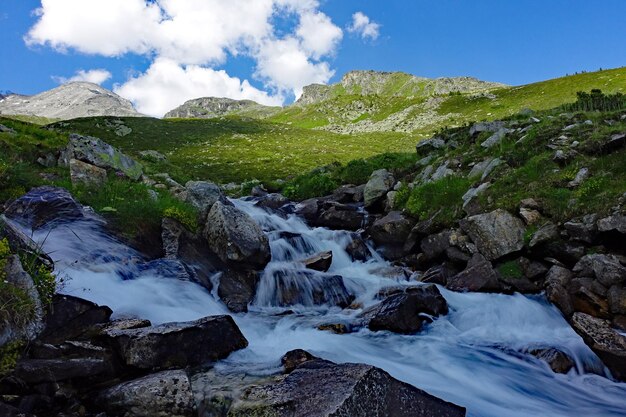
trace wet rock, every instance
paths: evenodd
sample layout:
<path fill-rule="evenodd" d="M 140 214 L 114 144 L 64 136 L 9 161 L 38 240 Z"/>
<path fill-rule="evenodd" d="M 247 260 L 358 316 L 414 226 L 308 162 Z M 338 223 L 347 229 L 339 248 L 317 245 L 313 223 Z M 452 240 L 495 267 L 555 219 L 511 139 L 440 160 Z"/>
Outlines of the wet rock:
<path fill-rule="evenodd" d="M 133 180 L 139 180 L 142 174 L 142 166 L 131 158 L 115 148 L 100 139 L 93 137 L 71 134 L 69 138 L 69 143 L 63 153 L 61 164 L 67 165 L 72 158 L 91 164 L 104 169 L 121 172 L 129 178 Z"/>
<path fill-rule="evenodd" d="M 106 332 L 118 330 L 125 330 L 142 328 L 149 327 L 152 325 L 150 321 L 145 319 L 135 318 L 123 318 L 114 320 L 106 324 L 102 327 L 102 332 Z"/>
<path fill-rule="evenodd" d="M 322 324 L 318 326 L 317 325 L 317 329 L 323 331 L 328 331 L 337 334 L 347 334 L 351 332 L 351 330 L 350 326 L 343 323 L 329 323 L 327 324 Z"/>
<path fill-rule="evenodd" d="M 626 281 L 626 268 L 622 265 L 617 257 L 613 255 L 593 254 L 583 256 L 578 263 L 574 266 L 573 271 L 579 276 L 586 276 L 595 277 L 600 283 L 606 287 L 609 287 L 615 284 L 619 284 Z"/>
<path fill-rule="evenodd" d="M 404 246 L 404 243 L 409 235 L 414 224 L 412 220 L 398 211 L 393 211 L 385 216 L 375 221 L 369 230 L 370 235 L 373 241 L 378 245 L 395 244 Z"/>
<path fill-rule="evenodd" d="M 296 305 L 312 306 L 317 305 L 334 305 L 342 307 L 347 307 L 354 299 L 354 295 L 347 289 L 341 276 L 337 275 L 330 275 L 308 270 L 295 270 L 280 268 L 264 272 L 265 275 L 263 279 L 272 281 L 272 304 L 278 306 L 284 307 Z"/>
<path fill-rule="evenodd" d="M 450 238 L 452 233 L 449 229 L 436 234 L 428 236 L 421 241 L 420 245 L 422 252 L 429 260 L 434 260 L 440 257 L 445 254 L 447 250 L 451 247 Z"/>
<path fill-rule="evenodd" d="M 393 175 L 383 168 L 372 173 L 371 176 L 364 189 L 364 203 L 366 208 L 371 207 L 382 200 L 386 195 L 388 191 L 392 190 L 395 183 Z"/>
<path fill-rule="evenodd" d="M 369 365 L 357 364 L 337 364 L 319 359 L 304 362 L 284 378 L 269 383 L 255 385 L 245 390 L 242 398 L 235 402 L 228 414 L 234 417 L 258 415 L 282 417 L 293 416 L 313 416 L 328 417 L 332 416 L 375 417 L 391 416 L 398 417 L 460 417 L 465 415 L 465 409 L 436 398 L 418 389 L 394 379 L 384 371 Z"/>
<path fill-rule="evenodd" d="M 306 268 L 322 272 L 327 272 L 330 267 L 332 263 L 333 256 L 332 251 L 327 251 L 312 256 L 308 258 L 301 261 L 306 267 Z"/>
<path fill-rule="evenodd" d="M 40 251 L 40 245 L 34 242 L 30 237 L 23 233 L 19 227 L 8 219 L 2 214 L 0 214 L 0 239 L 7 239 L 9 246 L 14 253 L 22 253 L 34 261 L 37 266 L 45 266 L 50 269 L 54 269 L 54 263 L 48 255 Z"/>
<path fill-rule="evenodd" d="M 431 268 L 425 271 L 423 275 L 419 277 L 419 281 L 425 283 L 430 283 L 442 285 L 446 286 L 448 277 L 456 275 L 456 271 L 450 269 L 448 265 L 444 263 L 444 264 L 431 267 Z"/>
<path fill-rule="evenodd" d="M 198 365 L 227 357 L 232 352 L 246 347 L 248 343 L 233 320 L 231 316 L 210 316 L 195 321 L 179 323 L 168 323 L 153 327 L 125 330 L 108 331 L 106 335 L 126 365 L 136 368 L 154 370 Z"/>
<path fill-rule="evenodd" d="M 50 383 L 70 380 L 97 381 L 107 380 L 114 375 L 114 371 L 111 362 L 107 360 L 99 358 L 79 358 L 75 359 L 30 359 L 19 361 L 16 366 L 14 373 L 16 377 L 28 384 Z"/>
<path fill-rule="evenodd" d="M 98 332 L 98 325 L 109 322 L 112 311 L 109 307 L 103 306 L 99 306 L 92 302 L 73 296 L 56 294 L 53 299 L 50 311 L 46 316 L 45 323 L 45 327 L 40 337 L 41 340 L 50 343 L 58 343 L 68 340 L 79 340 L 84 339 Z"/>
<path fill-rule="evenodd" d="M 522 221 L 503 210 L 499 209 L 489 213 L 472 216 L 462 220 L 460 224 L 464 232 L 468 234 L 479 250 L 488 260 L 494 260 L 522 249 L 524 245 L 524 236 L 525 228 Z"/>
<path fill-rule="evenodd" d="M 96 166 L 75 159 L 71 159 L 69 163 L 70 171 L 70 176 L 72 184 L 75 185 L 100 186 L 107 182 L 107 171 Z"/>
<path fill-rule="evenodd" d="M 446 287 L 451 290 L 456 291 L 483 292 L 500 292 L 502 288 L 498 280 L 498 274 L 493 268 L 491 263 L 483 256 L 479 254 L 475 254 L 468 264 L 467 268 L 463 271 L 447 279 Z"/>
<path fill-rule="evenodd" d="M 269 263 L 271 255 L 268 239 L 259 225 L 247 214 L 233 206 L 217 201 L 212 207 L 208 215 L 204 235 L 211 250 L 219 256 L 222 261 L 247 266 L 254 269 L 262 269 Z"/>
<path fill-rule="evenodd" d="M 575 278 L 571 281 L 568 289 L 574 310 L 592 315 L 595 317 L 606 318 L 610 318 L 609 305 L 606 296 L 606 289 L 590 278 Z"/>
<path fill-rule="evenodd" d="M 365 185 L 356 186 L 350 185 L 343 185 L 333 192 L 332 196 L 332 200 L 344 204 L 357 203 L 363 201 L 364 197 L 364 193 Z"/>
<path fill-rule="evenodd" d="M 301 349 L 298 349 L 287 352 L 281 359 L 281 362 L 283 366 L 286 373 L 290 373 L 303 363 L 313 360 L 318 360 L 318 358 L 306 351 Z"/>
<path fill-rule="evenodd" d="M 363 312 L 362 317 L 368 322 L 367 325 L 370 330 L 375 331 L 387 330 L 397 333 L 409 334 L 417 332 L 421 329 L 424 322 L 431 322 L 430 316 L 446 315 L 448 311 L 447 303 L 435 285 L 427 285 L 408 289 L 406 292 L 393 295 L 387 298 L 377 305 Z"/>
<path fill-rule="evenodd" d="M 559 350 L 554 348 L 547 348 L 545 349 L 537 349 L 530 352 L 533 356 L 539 359 L 545 361 L 555 373 L 559 373 L 564 374 L 568 373 L 574 366 L 574 362 L 571 357 Z"/>
<path fill-rule="evenodd" d="M 597 224 L 599 232 L 618 232 L 622 234 L 626 234 L 626 215 L 614 215 L 598 220 Z"/>
<path fill-rule="evenodd" d="M 296 205 L 295 210 L 296 214 L 302 217 L 310 223 L 317 218 L 320 208 L 320 200 L 316 198 L 312 198 L 301 202 Z"/>
<path fill-rule="evenodd" d="M 47 226 L 50 227 L 56 224 L 78 220 L 84 217 L 82 206 L 77 202 L 74 199 L 67 190 L 58 187 L 42 186 L 33 189 L 23 196 L 16 200 L 7 207 L 4 213 L 6 217 L 34 230 Z"/>
<path fill-rule="evenodd" d="M 110 415 L 122 415 L 126 417 L 191 417 L 195 415 L 195 406 L 189 378 L 183 370 L 175 370 L 161 372 L 117 385 L 106 390 L 99 395 L 97 401 Z"/>
<path fill-rule="evenodd" d="M 585 342 L 600 358 L 610 370 L 614 377 L 620 380 L 626 380 L 626 337 L 622 336 L 612 328 L 609 321 L 593 317 L 587 314 L 581 313 L 574 313 L 571 320 L 572 328 L 582 337 Z"/>
<path fill-rule="evenodd" d="M 346 245 L 345 250 L 353 261 L 358 261 L 365 262 L 371 257 L 371 253 L 364 240 L 357 234 L 352 234 L 352 240 Z"/>
<path fill-rule="evenodd" d="M 185 184 L 186 194 L 186 202 L 187 202 L 197 208 L 200 214 L 200 218 L 205 219 L 210 210 L 215 202 L 220 201 L 225 202 L 226 200 L 219 186 L 211 182 L 205 181 L 189 181 Z"/>
<path fill-rule="evenodd" d="M 255 271 L 238 270 L 230 268 L 220 275 L 219 280 L 218 295 L 230 311 L 237 313 L 248 312 L 248 305 L 253 301 L 259 279 L 259 274 Z"/>
<path fill-rule="evenodd" d="M 338 204 L 339 203 L 331 204 L 333 203 L 324 205 L 318 217 L 310 220 L 309 222 L 312 226 L 323 227 L 340 230 L 357 230 L 366 226 L 366 214 L 353 206 Z"/>
<path fill-rule="evenodd" d="M 266 208 L 272 210 L 277 210 L 286 205 L 290 203 L 290 200 L 278 193 L 270 193 L 260 198 L 260 200 L 255 203 L 255 206 Z"/>
<path fill-rule="evenodd" d="M 0 272 L 0 277 L 4 280 L 4 285 L 13 287 L 22 291 L 28 298 L 31 314 L 26 315 L 20 320 L 15 320 L 15 318 L 2 314 L 0 317 L 0 347 L 10 342 L 18 340 L 25 340 L 29 341 L 34 340 L 43 328 L 43 317 L 44 313 L 42 304 L 39 295 L 32 278 L 23 268 L 19 256 L 13 255 L 6 259 L 4 267 Z"/>
<path fill-rule="evenodd" d="M 573 275 L 571 271 L 560 266 L 555 265 L 548 271 L 545 280 L 546 295 L 549 301 L 557 306 L 565 316 L 570 316 L 574 311 L 573 305 L 568 293 L 567 289 L 571 281 Z"/>
<path fill-rule="evenodd" d="M 533 261 L 523 257 L 518 261 L 524 276 L 532 281 L 536 281 L 544 277 L 548 271 L 548 268 L 542 263 L 537 261 Z"/>

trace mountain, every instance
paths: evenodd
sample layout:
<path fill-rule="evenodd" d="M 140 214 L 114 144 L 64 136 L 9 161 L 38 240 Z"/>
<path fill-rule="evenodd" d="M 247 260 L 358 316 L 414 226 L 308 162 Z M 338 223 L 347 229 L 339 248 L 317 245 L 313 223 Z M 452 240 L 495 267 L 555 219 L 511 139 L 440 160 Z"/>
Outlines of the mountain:
<path fill-rule="evenodd" d="M 98 85 L 84 82 L 72 82 L 33 96 L 11 95 L 0 101 L 0 115 L 17 115 L 42 117 L 50 119 L 59 119 L 64 120 L 82 117 L 99 116 L 143 116 L 137 112 L 129 101 Z"/>
<path fill-rule="evenodd" d="M 213 118 L 228 115 L 239 115 L 237 116 L 260 118 L 267 117 L 281 110 L 281 107 L 275 107 L 265 106 L 250 100 L 235 100 L 227 98 L 207 97 L 190 100 L 167 113 L 163 118 Z"/>

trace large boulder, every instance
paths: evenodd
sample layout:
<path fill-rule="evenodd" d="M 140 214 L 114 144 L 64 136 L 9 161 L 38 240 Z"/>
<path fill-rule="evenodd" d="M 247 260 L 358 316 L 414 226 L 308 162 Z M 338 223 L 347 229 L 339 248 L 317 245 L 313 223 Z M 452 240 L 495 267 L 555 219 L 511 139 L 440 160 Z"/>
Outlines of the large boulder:
<path fill-rule="evenodd" d="M 157 326 L 133 329 L 107 331 L 105 334 L 120 356 L 125 365 L 145 370 L 166 369 L 199 365 L 227 357 L 232 352 L 246 347 L 248 343 L 235 323 L 231 316 L 210 316 L 192 322 L 168 323 Z"/>
<path fill-rule="evenodd" d="M 398 381 L 382 370 L 369 365 L 359 364 L 338 364 L 318 359 L 304 361 L 288 375 L 269 382 L 255 384 L 243 390 L 238 400 L 232 402 L 228 415 L 233 417 L 256 416 L 289 417 L 296 416 L 309 416 L 324 417 L 339 416 L 362 417 L 460 417 L 465 416 L 465 409 L 437 398 L 408 384 Z"/>
<path fill-rule="evenodd" d="M 107 173 L 105 169 L 74 159 L 70 159 L 69 165 L 70 169 L 70 178 L 73 185 L 102 186 L 107 180 Z"/>
<path fill-rule="evenodd" d="M 269 263 L 271 256 L 269 242 L 261 227 L 247 214 L 231 205 L 218 201 L 213 204 L 207 217 L 206 226 L 204 230 L 204 235 L 211 250 L 219 256 L 222 261 L 240 265 L 255 269 L 262 269 Z"/>
<path fill-rule="evenodd" d="M 142 166 L 137 162 L 112 146 L 98 138 L 87 136 L 83 136 L 76 134 L 71 134 L 69 138 L 69 142 L 62 154 L 60 163 L 67 166 L 72 158 L 105 169 L 122 173 L 132 180 L 139 180 L 143 172 Z"/>
<path fill-rule="evenodd" d="M 381 169 L 373 172 L 370 177 L 369 181 L 366 184 L 364 190 L 364 203 L 366 208 L 374 206 L 376 203 L 380 202 L 393 187 L 395 183 L 395 180 L 392 174 L 385 169 Z"/>
<path fill-rule="evenodd" d="M 220 200 L 223 201 L 225 198 L 219 186 L 211 182 L 205 181 L 188 181 L 185 185 L 185 189 L 187 190 L 186 197 L 187 202 L 197 208 L 203 221 L 214 203 Z"/>
<path fill-rule="evenodd" d="M 626 337 L 620 334 L 612 328 L 609 321 L 593 317 L 587 314 L 581 313 L 574 313 L 571 320 L 572 328 L 582 337 L 585 342 L 600 358 L 609 369 L 615 378 L 622 380 L 626 380 Z"/>
<path fill-rule="evenodd" d="M 483 256 L 479 254 L 475 254 L 469 262 L 465 270 L 453 276 L 447 278 L 446 287 L 451 290 L 456 291 L 483 292 L 500 292 L 502 287 L 498 280 L 498 274 L 493 268 L 492 264 Z"/>
<path fill-rule="evenodd" d="M 501 209 L 489 213 L 472 216 L 462 220 L 460 224 L 464 232 L 468 234 L 479 250 L 488 260 L 494 260 L 522 249 L 524 245 L 524 237 L 525 227 L 522 220 Z"/>
<path fill-rule="evenodd" d="M 626 215 L 614 215 L 598 220 L 597 225 L 599 232 L 618 232 L 622 234 L 626 234 Z"/>
<path fill-rule="evenodd" d="M 569 286 L 573 275 L 571 271 L 563 267 L 554 264 L 548 272 L 545 278 L 545 285 L 546 295 L 549 301 L 556 305 L 564 315 L 569 317 L 574 311 L 573 305 L 567 289 Z"/>
<path fill-rule="evenodd" d="M 78 220 L 83 218 L 84 214 L 82 206 L 75 200 L 67 190 L 58 187 L 42 186 L 33 189 L 23 196 L 16 200 L 7 207 L 4 213 L 6 217 L 34 230 L 46 226 L 50 227 L 57 224 Z"/>
<path fill-rule="evenodd" d="M 219 275 L 218 295 L 230 311 L 237 313 L 248 312 L 248 306 L 254 299 L 259 278 L 258 272 L 249 270 L 239 270 L 230 268 Z"/>
<path fill-rule="evenodd" d="M 122 415 L 128 417 L 191 417 L 195 415 L 194 411 L 195 405 L 190 382 L 186 373 L 182 370 L 173 370 L 160 372 L 114 386 L 100 393 L 97 399 L 98 404 L 110 415 Z"/>
<path fill-rule="evenodd" d="M 408 334 L 417 332 L 421 329 L 424 322 L 429 322 L 431 316 L 445 315 L 448 311 L 448 305 L 436 286 L 431 284 L 423 286 L 410 288 L 403 292 L 389 296 L 385 300 L 362 313 L 362 317 L 368 322 L 367 325 L 369 329 L 375 331 L 386 330 L 398 333 Z"/>
<path fill-rule="evenodd" d="M 353 206 L 334 203 L 335 204 L 323 204 L 317 217 L 313 218 L 309 222 L 312 226 L 325 227 L 332 229 L 345 230 L 357 230 L 363 228 L 366 224 L 367 215 Z"/>
<path fill-rule="evenodd" d="M 372 239 L 377 245 L 387 245 L 387 244 L 404 246 L 404 244 L 408 237 L 413 227 L 415 222 L 398 211 L 393 211 L 385 216 L 375 221 L 370 228 L 369 232 Z"/>

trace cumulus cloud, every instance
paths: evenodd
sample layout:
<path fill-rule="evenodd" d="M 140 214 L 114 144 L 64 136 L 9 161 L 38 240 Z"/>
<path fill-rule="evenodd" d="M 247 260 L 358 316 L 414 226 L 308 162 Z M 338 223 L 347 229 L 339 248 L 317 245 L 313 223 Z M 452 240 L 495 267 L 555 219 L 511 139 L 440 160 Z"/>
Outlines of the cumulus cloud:
<path fill-rule="evenodd" d="M 195 65 L 182 66 L 168 58 L 158 58 L 145 73 L 133 77 L 122 85 L 116 85 L 113 90 L 118 94 L 134 102 L 138 111 L 142 113 L 158 117 L 190 99 L 206 96 L 226 97 L 234 99 L 249 99 L 267 105 L 282 105 L 283 97 L 273 96 L 252 86 L 247 80 L 242 81 L 234 77 L 230 77 L 224 70 L 216 70 Z"/>
<path fill-rule="evenodd" d="M 59 0 L 42 0 L 40 8 L 36 10 L 37 21 L 25 36 L 27 45 L 46 45 L 60 52 L 74 50 L 82 53 L 113 57 L 132 53 L 150 57 L 154 62 L 143 75 L 129 77 L 127 83 L 116 88 L 122 96 L 134 101 L 140 110 L 155 115 L 170 104 L 178 105 L 187 99 L 204 95 L 224 95 L 234 98 L 256 98 L 273 104 L 291 94 L 300 96 L 303 86 L 312 83 L 327 83 L 334 73 L 330 64 L 344 33 L 327 15 L 320 11 L 319 0 Z M 249 56 L 255 63 L 254 74 L 271 93 L 253 88 L 249 82 L 234 78 L 217 69 L 234 56 Z M 364 26 L 355 23 L 355 28 L 373 38 L 372 29 L 377 31 L 378 25 L 368 20 Z M 277 28 L 276 17 L 294 18 L 297 23 L 285 32 L 283 27 Z M 150 98 L 136 90 L 139 85 L 145 88 L 168 93 L 168 98 L 160 98 L 154 93 Z M 171 88 L 178 83 L 181 90 Z M 192 95 L 192 86 L 199 87 Z M 154 99 L 153 105 L 147 102 Z"/>
<path fill-rule="evenodd" d="M 352 17 L 352 23 L 348 26 L 348 30 L 350 33 L 354 33 L 358 35 L 364 39 L 376 40 L 379 36 L 380 30 L 380 24 L 377 23 L 370 20 L 368 16 L 361 12 L 355 12 Z"/>
<path fill-rule="evenodd" d="M 110 79 L 112 75 L 108 70 L 102 69 L 94 69 L 86 71 L 81 69 L 76 72 L 74 76 L 67 78 L 68 77 L 55 76 L 51 77 L 58 83 L 63 84 L 70 82 L 88 82 L 96 84 L 101 84 L 106 81 Z"/>

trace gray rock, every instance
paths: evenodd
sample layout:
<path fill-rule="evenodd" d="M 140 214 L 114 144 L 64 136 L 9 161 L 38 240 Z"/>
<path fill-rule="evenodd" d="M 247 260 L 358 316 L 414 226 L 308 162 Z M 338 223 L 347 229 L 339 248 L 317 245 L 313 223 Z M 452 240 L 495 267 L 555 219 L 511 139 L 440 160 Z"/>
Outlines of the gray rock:
<path fill-rule="evenodd" d="M 220 201 L 225 201 L 225 198 L 219 186 L 211 182 L 203 181 L 189 181 L 184 185 L 187 192 L 185 200 L 199 210 L 201 219 L 204 219 L 215 202 Z"/>
<path fill-rule="evenodd" d="M 626 289 L 619 285 L 614 285 L 608 290 L 607 295 L 608 302 L 611 313 L 615 315 L 626 315 Z"/>
<path fill-rule="evenodd" d="M 65 295 L 56 294 L 53 298 L 50 310 L 45 318 L 45 327 L 40 337 L 41 340 L 50 343 L 59 343 L 69 340 L 85 340 L 90 334 L 97 333 L 98 326 L 108 322 L 112 314 L 112 310 L 106 306 L 99 306 L 93 302 L 76 297 Z"/>
<path fill-rule="evenodd" d="M 364 201 L 365 207 L 371 207 L 383 199 L 386 195 L 388 191 L 392 190 L 395 183 L 395 180 L 392 174 L 385 169 L 380 169 L 372 173 L 371 176 L 364 189 Z"/>
<path fill-rule="evenodd" d="M 72 158 L 97 166 L 97 167 L 122 173 L 131 179 L 136 181 L 140 179 L 143 173 L 141 165 L 137 162 L 112 146 L 98 138 L 87 136 L 83 136 L 75 134 L 70 134 L 69 143 L 63 153 L 63 165 L 68 164 Z"/>
<path fill-rule="evenodd" d="M 446 161 L 436 169 L 432 175 L 430 177 L 430 181 L 437 181 L 442 179 L 446 177 L 454 175 L 455 173 L 453 170 L 448 167 L 449 165 L 449 161 Z"/>
<path fill-rule="evenodd" d="M 505 128 L 502 128 L 497 131 L 491 136 L 487 139 L 481 143 L 481 147 L 488 149 L 500 143 L 505 137 L 509 130 Z"/>
<path fill-rule="evenodd" d="M 54 153 L 48 153 L 43 156 L 38 158 L 37 159 L 37 163 L 38 163 L 42 166 L 47 168 L 51 168 L 57 166 L 58 159 Z"/>
<path fill-rule="evenodd" d="M 592 243 L 595 239 L 597 235 L 598 231 L 597 227 L 596 222 L 598 216 L 595 214 L 585 216 L 579 221 L 569 221 L 564 224 L 564 228 L 566 229 L 568 233 L 571 238 L 576 240 L 588 243 Z"/>
<path fill-rule="evenodd" d="M 422 251 L 428 260 L 434 260 L 441 256 L 445 254 L 447 250 L 451 247 L 450 238 L 452 233 L 448 230 L 441 231 L 442 232 L 425 237 L 420 243 L 420 247 Z"/>
<path fill-rule="evenodd" d="M 222 301 L 227 306 L 229 310 L 235 313 L 248 312 L 248 306 L 254 299 L 259 279 L 259 275 L 256 271 L 244 270 L 238 270 L 230 268 L 219 275 L 218 295 Z"/>
<path fill-rule="evenodd" d="M 617 257 L 613 255 L 593 254 L 589 255 L 585 255 L 574 267 L 573 270 L 579 276 L 594 277 L 607 288 L 615 284 L 618 284 L 626 281 L 626 268 L 622 265 Z"/>
<path fill-rule="evenodd" d="M 346 230 L 351 230 L 355 231 L 367 226 L 368 214 L 351 205 L 333 204 L 325 205 L 318 213 L 317 217 L 313 217 L 308 220 L 310 225 L 320 227 L 326 227 L 331 229 Z"/>
<path fill-rule="evenodd" d="M 472 216 L 462 220 L 460 224 L 464 232 L 467 233 L 483 255 L 489 260 L 494 260 L 522 249 L 524 245 L 524 237 L 525 227 L 522 221 L 518 218 L 513 216 L 505 210 L 498 209 L 489 213 Z"/>
<path fill-rule="evenodd" d="M 0 133 L 16 134 L 16 132 L 15 130 L 4 125 L 0 124 Z"/>
<path fill-rule="evenodd" d="M 588 168 L 581 168 L 577 173 L 574 179 L 568 183 L 568 188 L 576 188 L 580 186 L 589 176 L 590 175 L 589 170 Z"/>
<path fill-rule="evenodd" d="M 111 387 L 98 395 L 97 401 L 110 415 L 122 415 L 126 417 L 191 417 L 195 415 L 195 405 L 190 382 L 186 373 L 182 370 L 171 370 L 157 373 Z"/>
<path fill-rule="evenodd" d="M 70 176 L 72 184 L 75 185 L 100 186 L 106 183 L 107 179 L 107 173 L 105 169 L 74 159 L 70 159 L 69 165 L 70 169 Z"/>
<path fill-rule="evenodd" d="M 105 333 L 120 356 L 126 366 L 149 370 L 193 366 L 227 357 L 232 352 L 246 347 L 248 343 L 233 320 L 231 316 L 210 316 L 192 322 L 176 323 L 168 323 L 152 327 L 124 330 L 113 330 Z"/>
<path fill-rule="evenodd" d="M 573 275 L 571 271 L 560 266 L 554 265 L 548 272 L 545 279 L 546 297 L 547 295 L 548 300 L 557 306 L 565 316 L 570 316 L 574 311 L 571 298 L 568 293 L 567 289 L 570 284 Z"/>
<path fill-rule="evenodd" d="M 431 152 L 440 149 L 444 148 L 446 144 L 444 140 L 440 137 L 434 137 L 429 139 L 421 141 L 417 143 L 416 148 L 418 155 L 427 155 Z"/>
<path fill-rule="evenodd" d="M 163 162 L 167 159 L 166 156 L 159 152 L 155 150 L 147 150 L 143 151 L 140 151 L 139 154 L 143 159 L 154 162 Z"/>
<path fill-rule="evenodd" d="M 292 416 L 315 416 L 324 417 L 339 416 L 362 417 L 465 417 L 465 409 L 436 398 L 414 387 L 396 380 L 384 371 L 369 365 L 359 364 L 337 364 L 321 360 L 308 360 L 301 364 L 287 376 L 268 383 L 251 385 L 238 400 L 234 402 L 227 414 L 232 417 L 257 416 L 287 417 Z"/>
<path fill-rule="evenodd" d="M 462 196 L 463 204 L 463 208 L 465 208 L 472 203 L 473 200 L 487 190 L 491 185 L 490 183 L 483 183 L 478 186 L 471 188 Z"/>
<path fill-rule="evenodd" d="M 214 118 L 230 115 L 248 116 L 256 118 L 270 115 L 282 109 L 281 107 L 274 107 L 262 105 L 251 100 L 234 100 L 229 98 L 215 97 L 203 97 L 190 100 L 170 111 L 165 114 L 164 118 L 199 118 L 203 119 Z"/>
<path fill-rule="evenodd" d="M 15 376 L 28 384 L 53 383 L 70 380 L 77 381 L 101 381 L 106 380 L 114 375 L 111 361 L 99 358 L 76 358 L 74 359 L 28 359 L 19 361 L 16 366 L 15 371 Z"/>
<path fill-rule="evenodd" d="M 486 169 L 491 163 L 494 159 L 493 158 L 489 158 L 475 164 L 470 171 L 468 178 L 473 179 L 482 177 L 482 176 Z"/>
<path fill-rule="evenodd" d="M 519 215 L 524 221 L 527 225 L 531 225 L 539 223 L 543 219 L 540 212 L 539 211 L 521 207 L 519 211 Z"/>
<path fill-rule="evenodd" d="M 301 261 L 300 262 L 304 264 L 306 268 L 323 272 L 327 272 L 330 267 L 332 263 L 333 255 L 332 251 L 327 251 L 316 254 Z"/>
<path fill-rule="evenodd" d="M 399 211 L 393 211 L 374 222 L 369 230 L 370 235 L 373 241 L 379 245 L 392 244 L 403 245 L 410 233 L 414 225 L 414 221 L 407 217 Z"/>
<path fill-rule="evenodd" d="M 271 255 L 268 239 L 259 225 L 247 214 L 233 206 L 217 201 L 213 205 L 207 216 L 206 226 L 204 230 L 204 235 L 211 250 L 219 256 L 222 261 L 247 266 L 254 269 L 262 269 L 269 263 Z"/>
<path fill-rule="evenodd" d="M 37 337 L 44 327 L 43 320 L 44 310 L 39 295 L 32 278 L 23 268 L 19 256 L 13 255 L 7 259 L 3 270 L 0 271 L 5 285 L 14 287 L 22 291 L 28 298 L 30 305 L 31 314 L 25 315 L 25 317 L 13 317 L 3 314 L 0 323 L 0 347 L 8 343 L 19 340 L 23 340 L 32 341 Z"/>
<path fill-rule="evenodd" d="M 537 230 L 533 235 L 528 245 L 531 248 L 533 248 L 543 244 L 557 240 L 559 238 L 559 234 L 558 229 L 556 225 L 552 223 L 547 223 Z"/>
<path fill-rule="evenodd" d="M 364 191 L 365 185 L 356 186 L 350 185 L 342 185 L 332 193 L 332 200 L 344 204 L 355 203 L 363 201 L 364 195 Z"/>
<path fill-rule="evenodd" d="M 460 273 L 447 278 L 446 287 L 453 291 L 486 292 L 499 292 L 503 289 L 498 280 L 498 274 L 493 268 L 491 263 L 480 254 L 476 254 L 471 259 L 466 269 Z"/>
<path fill-rule="evenodd" d="M 486 132 L 497 132 L 505 127 L 505 123 L 502 121 L 494 121 L 492 122 L 482 122 L 474 124 L 470 129 L 469 133 L 472 137 L 479 133 Z"/>
<path fill-rule="evenodd" d="M 261 207 L 273 210 L 277 210 L 286 205 L 290 203 L 290 200 L 278 193 L 269 193 L 264 196 L 258 201 L 255 204 L 255 206 Z"/>
<path fill-rule="evenodd" d="M 598 220 L 597 226 L 599 232 L 608 232 L 615 231 L 626 235 L 626 215 L 613 215 L 608 217 Z"/>
<path fill-rule="evenodd" d="M 373 331 L 378 331 L 385 330 L 397 333 L 408 334 L 418 332 L 422 327 L 423 323 L 431 321 L 430 316 L 438 316 L 448 314 L 448 307 L 446 301 L 440 293 L 436 286 L 431 284 L 423 286 L 411 288 L 404 292 L 387 297 L 385 300 L 362 313 L 362 317 L 367 321 L 368 328 Z"/>
<path fill-rule="evenodd" d="M 626 380 L 626 338 L 615 331 L 611 326 L 609 321 L 596 318 L 584 313 L 574 313 L 571 320 L 572 328 L 582 337 L 585 342 L 600 358 L 610 370 L 614 377 L 620 380 Z"/>

